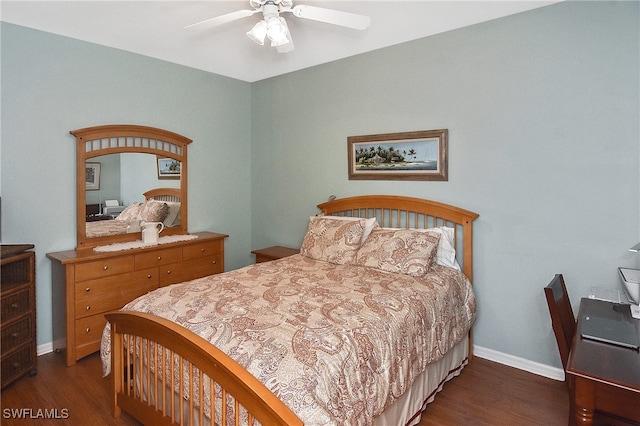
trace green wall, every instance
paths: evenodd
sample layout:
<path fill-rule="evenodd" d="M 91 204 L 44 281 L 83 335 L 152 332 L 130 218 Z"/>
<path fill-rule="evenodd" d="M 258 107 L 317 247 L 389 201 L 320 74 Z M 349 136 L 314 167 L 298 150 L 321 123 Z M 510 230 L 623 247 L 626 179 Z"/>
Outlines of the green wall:
<path fill-rule="evenodd" d="M 250 136 L 249 125 L 251 87 L 248 83 L 122 51 L 4 23 L 1 27 L 1 106 L 2 110 L 1 149 L 2 239 L 4 243 L 35 243 L 37 255 L 37 311 L 38 343 L 44 351 L 52 339 L 51 320 L 59 320 L 63 307 L 51 306 L 51 263 L 44 255 L 49 252 L 73 249 L 75 245 L 75 139 L 68 131 L 96 125 L 120 123 L 148 125 L 173 131 L 194 140 L 189 147 L 189 226 L 191 231 L 211 230 L 231 235 L 226 244 L 226 269 L 234 269 L 250 262 Z"/>
<path fill-rule="evenodd" d="M 576 313 L 580 297 L 586 296 L 591 285 L 620 286 L 616 266 L 636 266 L 638 257 L 626 250 L 639 240 L 639 4 L 635 2 L 565 2 L 273 78 L 252 84 L 252 246 L 273 244 L 300 245 L 309 216 L 318 212 L 315 205 L 331 196 L 383 193 L 424 197 L 456 205 L 480 213 L 474 229 L 474 283 L 479 303 L 479 314 L 474 330 L 475 345 L 549 366 L 561 366 L 542 289 L 556 273 L 564 273 Z M 449 132 L 449 181 L 445 182 L 348 181 L 347 173 L 347 136 L 448 128 Z"/>

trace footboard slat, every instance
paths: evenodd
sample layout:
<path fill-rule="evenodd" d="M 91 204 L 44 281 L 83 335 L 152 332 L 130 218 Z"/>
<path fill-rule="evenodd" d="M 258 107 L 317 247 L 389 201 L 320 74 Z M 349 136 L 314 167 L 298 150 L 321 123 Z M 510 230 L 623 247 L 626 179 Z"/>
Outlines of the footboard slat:
<path fill-rule="evenodd" d="M 113 403 L 115 418 L 123 410 L 145 424 L 162 425 L 253 425 L 257 422 L 265 426 L 303 425 L 302 421 L 280 400 L 267 388 L 236 362 L 204 339 L 170 321 L 145 313 L 120 311 L 105 315 L 111 324 Z"/>

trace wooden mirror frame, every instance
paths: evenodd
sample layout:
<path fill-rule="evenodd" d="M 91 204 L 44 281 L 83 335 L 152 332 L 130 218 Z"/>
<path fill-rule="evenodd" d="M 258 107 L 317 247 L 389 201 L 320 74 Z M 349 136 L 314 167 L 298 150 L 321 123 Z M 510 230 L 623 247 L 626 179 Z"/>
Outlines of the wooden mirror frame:
<path fill-rule="evenodd" d="M 101 237 L 87 238 L 86 231 L 86 193 L 85 164 L 88 160 L 103 155 L 121 153 L 145 153 L 174 159 L 181 162 L 180 189 L 172 191 L 179 191 L 181 205 L 180 209 L 181 225 L 164 229 L 163 235 L 188 234 L 188 218 L 187 187 L 188 165 L 187 146 L 193 141 L 183 136 L 166 130 L 156 128 L 136 125 L 105 125 L 69 131 L 76 137 L 77 181 L 77 249 L 92 248 L 98 246 L 118 242 L 133 241 L 141 238 L 139 233 L 125 234 Z"/>

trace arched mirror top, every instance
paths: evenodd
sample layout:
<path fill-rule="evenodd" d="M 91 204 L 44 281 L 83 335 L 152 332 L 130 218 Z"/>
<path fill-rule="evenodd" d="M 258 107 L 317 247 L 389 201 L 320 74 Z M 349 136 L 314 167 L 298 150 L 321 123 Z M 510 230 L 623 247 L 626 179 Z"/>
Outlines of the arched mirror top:
<path fill-rule="evenodd" d="M 141 238 L 136 226 L 141 216 L 150 220 L 162 218 L 165 228 L 163 235 L 188 234 L 187 172 L 188 168 L 187 146 L 193 141 L 183 136 L 166 130 L 145 126 L 120 124 L 91 127 L 70 131 L 76 137 L 77 181 L 77 249 L 84 249 L 117 242 L 133 241 Z M 110 190 L 105 187 L 103 194 L 100 190 L 100 175 L 109 179 Z M 115 207 L 106 205 L 110 199 L 118 203 Z"/>

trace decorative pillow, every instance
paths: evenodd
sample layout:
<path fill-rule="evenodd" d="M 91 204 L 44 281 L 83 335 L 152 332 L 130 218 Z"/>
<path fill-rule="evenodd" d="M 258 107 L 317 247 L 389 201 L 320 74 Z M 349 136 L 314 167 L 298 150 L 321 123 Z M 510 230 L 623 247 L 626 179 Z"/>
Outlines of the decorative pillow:
<path fill-rule="evenodd" d="M 164 202 L 168 207 L 168 213 L 166 217 L 163 222 L 165 227 L 180 226 L 180 212 L 181 202 Z"/>
<path fill-rule="evenodd" d="M 116 218 L 116 220 L 120 220 L 128 222 L 134 220 L 139 220 L 141 211 L 143 207 L 143 202 L 134 202 L 125 208 Z"/>
<path fill-rule="evenodd" d="M 452 268 L 458 270 L 462 270 L 456 258 L 456 252 L 454 242 L 454 228 L 443 226 L 440 227 L 419 229 L 411 228 L 409 229 L 419 232 L 434 232 L 441 235 L 437 249 L 436 262 L 440 265 Z M 404 228 L 383 228 L 381 229 L 393 230 L 406 229 Z"/>
<path fill-rule="evenodd" d="M 393 273 L 399 273 L 419 277 L 428 273 L 436 257 L 436 253 L 441 234 L 434 232 L 419 232 L 409 229 L 387 229 L 377 228 L 372 231 L 369 237 L 357 252 L 354 264 L 374 268 Z"/>
<path fill-rule="evenodd" d="M 379 227 L 377 221 L 375 217 L 367 219 L 363 218 L 347 216 L 319 216 L 322 217 L 338 220 L 347 221 L 358 221 L 365 220 L 364 232 L 361 238 L 360 245 L 362 245 L 366 239 L 367 239 L 371 232 L 375 227 Z M 310 218 L 317 217 L 313 216 Z"/>
<path fill-rule="evenodd" d="M 151 200 L 147 200 L 144 204 L 140 213 L 140 219 L 146 222 L 163 222 L 168 215 L 169 209 L 168 205 L 164 202 L 157 201 Z"/>
<path fill-rule="evenodd" d="M 365 227 L 366 219 L 361 219 L 353 221 L 349 220 L 342 220 L 331 217 L 317 216 L 310 217 L 309 225 L 301 246 L 300 253 L 306 257 L 338 264 L 347 264 L 352 262 L 359 247 Z"/>

